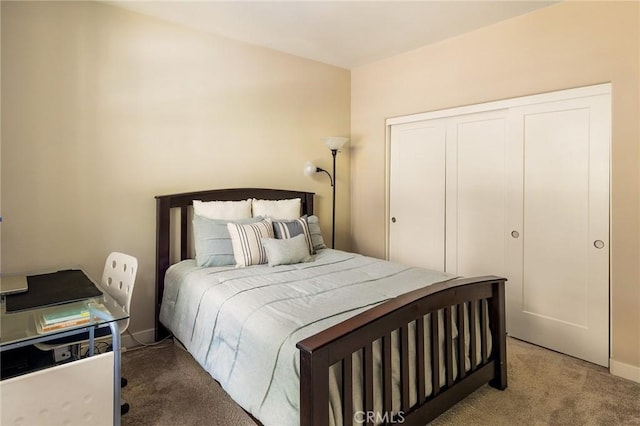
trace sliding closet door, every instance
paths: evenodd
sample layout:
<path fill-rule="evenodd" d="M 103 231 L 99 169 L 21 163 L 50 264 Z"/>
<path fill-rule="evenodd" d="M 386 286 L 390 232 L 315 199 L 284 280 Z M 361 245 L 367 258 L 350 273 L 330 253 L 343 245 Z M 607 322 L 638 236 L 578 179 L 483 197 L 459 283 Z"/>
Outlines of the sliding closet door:
<path fill-rule="evenodd" d="M 495 275 L 506 276 L 505 259 L 505 202 L 506 194 L 505 161 L 507 114 L 505 110 L 494 111 L 464 115 L 450 118 L 448 122 L 447 139 L 446 253 L 446 272 L 466 276 Z"/>
<path fill-rule="evenodd" d="M 609 163 L 610 129 L 610 96 L 601 95 L 564 101 L 543 103 L 510 109 L 509 159 L 511 180 L 508 213 L 511 234 L 508 245 L 507 326 L 509 335 L 607 367 L 609 355 Z"/>
<path fill-rule="evenodd" d="M 431 120 L 425 122 L 411 123 L 392 126 L 390 142 L 390 207 L 389 260 L 412 266 L 418 266 L 443 271 L 445 266 L 444 244 L 445 240 L 445 161 L 446 127 L 442 120 Z"/>

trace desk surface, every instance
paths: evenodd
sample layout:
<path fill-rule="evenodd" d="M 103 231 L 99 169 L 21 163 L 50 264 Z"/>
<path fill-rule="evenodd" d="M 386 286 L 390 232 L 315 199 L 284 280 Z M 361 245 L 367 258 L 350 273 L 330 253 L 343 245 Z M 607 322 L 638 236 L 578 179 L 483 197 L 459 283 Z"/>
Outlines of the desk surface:
<path fill-rule="evenodd" d="M 13 312 L 6 312 L 5 302 L 3 299 L 0 314 L 0 347 L 28 341 L 45 336 L 52 338 L 57 335 L 76 329 L 84 328 L 88 326 L 96 326 L 100 327 L 108 325 L 110 322 L 123 320 L 130 317 L 96 282 L 92 280 L 96 287 L 102 291 L 102 295 L 93 297 L 78 301 L 51 306 L 30 309 Z M 46 333 L 38 333 L 36 325 L 42 316 L 63 309 L 68 309 L 73 307 L 99 309 L 107 314 L 108 319 L 101 319 L 94 317 L 89 324 L 67 327 Z"/>

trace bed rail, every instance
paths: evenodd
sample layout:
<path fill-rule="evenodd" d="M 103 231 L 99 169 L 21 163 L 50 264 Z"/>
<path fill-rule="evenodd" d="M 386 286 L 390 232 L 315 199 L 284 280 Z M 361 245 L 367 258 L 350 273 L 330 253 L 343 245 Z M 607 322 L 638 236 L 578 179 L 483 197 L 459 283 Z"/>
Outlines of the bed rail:
<path fill-rule="evenodd" d="M 487 382 L 499 389 L 507 388 L 504 278 L 488 276 L 476 278 L 462 278 L 434 284 L 399 296 L 299 342 L 297 346 L 300 351 L 300 395 L 301 425 L 329 425 L 329 369 L 338 362 L 341 368 L 341 401 L 344 424 L 402 423 L 408 425 L 424 425 Z M 378 340 L 382 351 L 380 364 L 382 413 L 374 413 L 374 367 L 373 346 Z M 444 344 L 445 385 L 440 386 L 439 311 L 444 313 Z M 353 375 L 362 373 L 363 411 L 354 412 L 353 389 Z M 392 368 L 399 361 L 400 370 L 400 409 L 393 410 Z M 465 326 L 457 326 L 458 334 L 455 338 L 453 323 L 463 324 L 467 315 L 470 350 L 465 349 Z M 399 360 L 393 360 L 391 338 L 393 332 L 398 332 Z M 431 393 L 426 396 L 427 369 L 425 363 L 427 350 L 430 355 Z M 359 351 L 362 356 L 362 372 L 355 372 L 351 355 Z M 415 363 L 410 367 L 409 338 L 415 339 Z M 410 407 L 409 397 L 411 385 L 417 394 L 417 402 Z M 424 325 L 430 328 L 429 341 L 425 341 Z M 492 352 L 488 353 L 488 328 L 491 336 Z M 479 317 L 479 337 L 474 325 Z M 470 369 L 465 366 L 467 354 L 470 360 Z M 411 323 L 416 333 L 408 333 Z M 459 373 L 454 377 L 454 363 Z M 480 363 L 475 359 L 479 349 Z"/>

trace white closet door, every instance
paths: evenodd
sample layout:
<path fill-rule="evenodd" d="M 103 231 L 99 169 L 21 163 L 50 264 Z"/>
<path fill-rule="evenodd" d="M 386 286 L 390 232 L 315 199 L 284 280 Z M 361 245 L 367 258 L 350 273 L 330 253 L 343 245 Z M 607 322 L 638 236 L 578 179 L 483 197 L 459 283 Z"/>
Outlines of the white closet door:
<path fill-rule="evenodd" d="M 609 157 L 610 135 L 610 99 L 608 95 L 545 103 L 512 109 L 509 155 L 510 173 L 512 179 L 508 209 L 513 234 L 508 242 L 507 327 L 509 335 L 601 365 L 608 366 L 609 349 Z"/>
<path fill-rule="evenodd" d="M 449 120 L 447 135 L 447 186 L 446 209 L 446 272 L 466 276 L 497 275 L 504 276 L 506 272 L 505 261 L 505 201 L 506 193 L 505 162 L 506 132 L 507 126 L 505 110 L 455 116 Z"/>
<path fill-rule="evenodd" d="M 390 205 L 389 260 L 412 266 L 418 266 L 443 271 L 445 267 L 444 243 L 445 235 L 445 160 L 446 126 L 440 119 L 423 122 L 397 125 L 392 127 L 390 142 Z"/>

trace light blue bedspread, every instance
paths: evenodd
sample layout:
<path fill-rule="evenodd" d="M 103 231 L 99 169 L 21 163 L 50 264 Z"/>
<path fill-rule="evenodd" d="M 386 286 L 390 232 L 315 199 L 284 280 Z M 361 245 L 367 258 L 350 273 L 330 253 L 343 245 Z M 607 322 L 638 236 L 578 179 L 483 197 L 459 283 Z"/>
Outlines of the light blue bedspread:
<path fill-rule="evenodd" d="M 264 265 L 241 268 L 228 267 L 202 268 L 196 266 L 193 259 L 174 264 L 167 272 L 160 316 L 161 321 L 199 362 L 222 386 L 236 402 L 266 425 L 299 425 L 299 353 L 295 346 L 297 342 L 386 300 L 421 287 L 452 278 L 451 274 L 404 266 L 347 252 L 325 249 L 316 254 L 309 263 L 272 267 Z"/>

